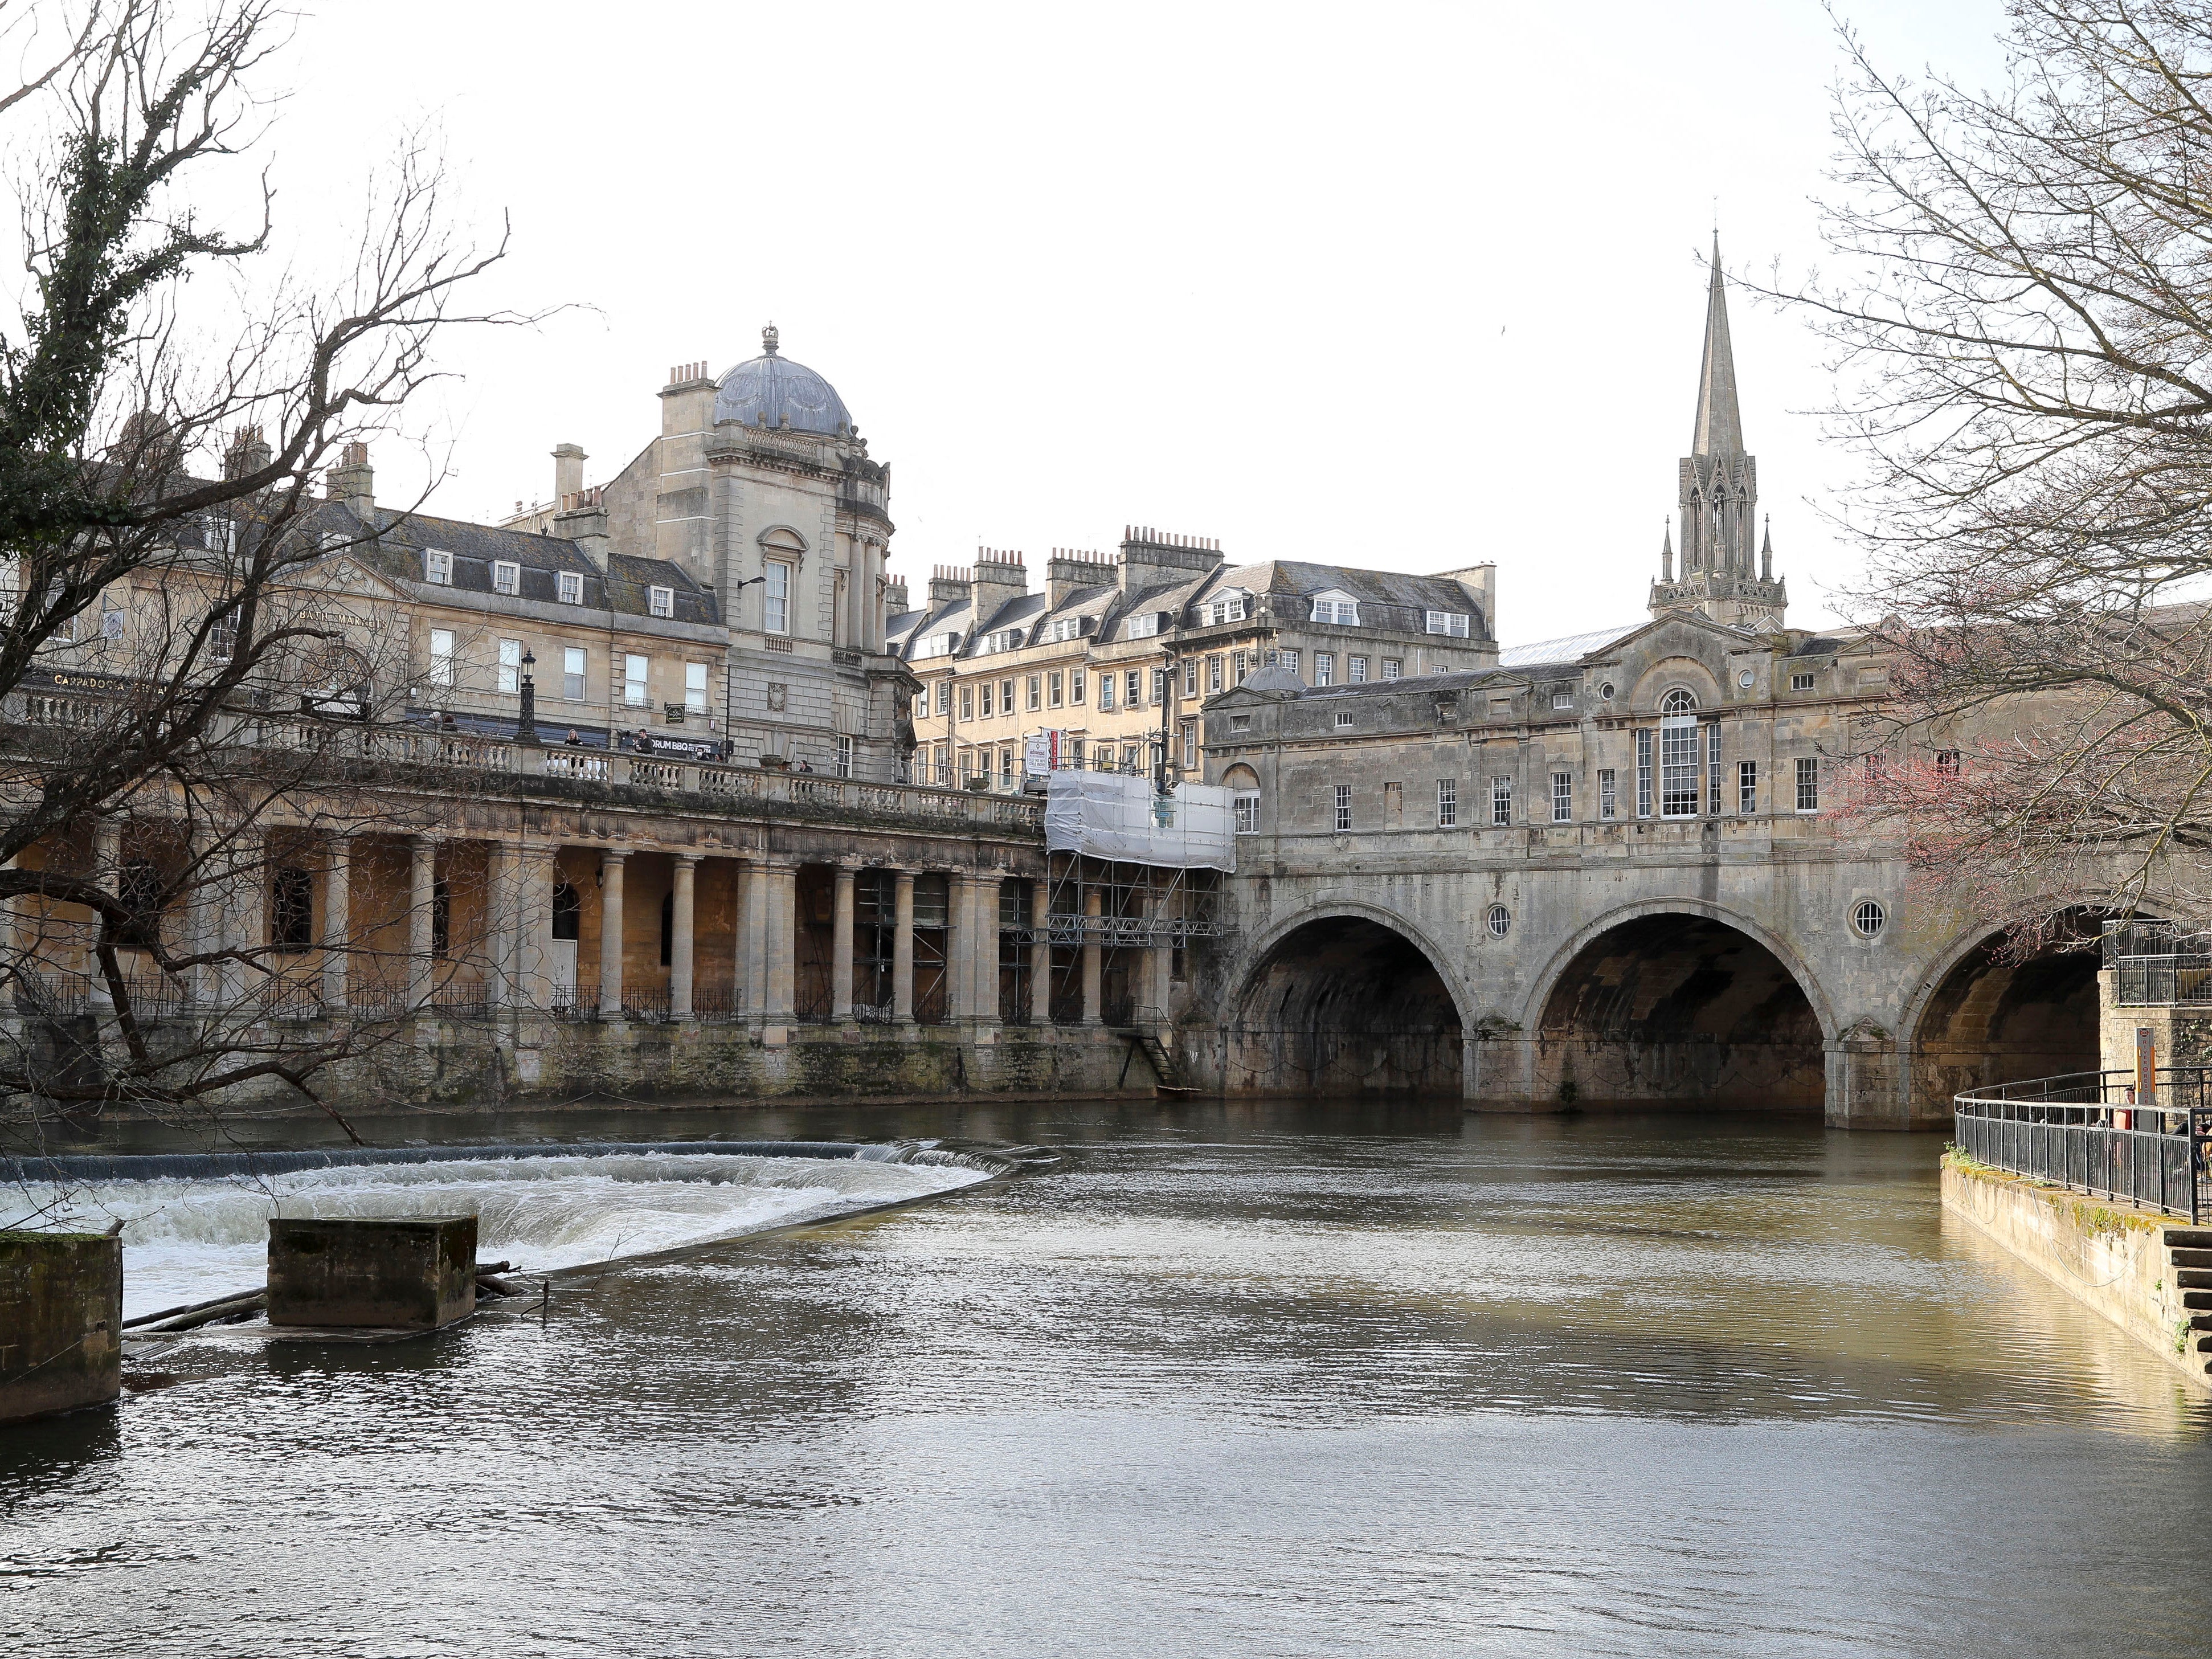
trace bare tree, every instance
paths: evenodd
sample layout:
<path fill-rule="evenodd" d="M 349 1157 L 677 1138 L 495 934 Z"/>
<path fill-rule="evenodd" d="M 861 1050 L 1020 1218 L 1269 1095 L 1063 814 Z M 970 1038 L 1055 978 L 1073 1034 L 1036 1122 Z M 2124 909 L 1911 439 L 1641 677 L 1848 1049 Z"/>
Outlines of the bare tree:
<path fill-rule="evenodd" d="M 372 778 L 379 757 L 410 752 L 402 720 L 413 677 L 404 633 L 333 578 L 333 563 L 378 531 L 316 488 L 334 459 L 336 481 L 434 374 L 433 339 L 453 323 L 521 320 L 459 307 L 456 293 L 502 256 L 452 231 L 435 154 L 410 139 L 365 198 L 362 230 L 350 266 L 328 290 L 247 280 L 276 246 L 271 192 L 245 233 L 211 228 L 193 190 L 264 140 L 262 90 L 289 24 L 270 0 L 121 0 L 30 11 L 0 0 L 0 43 L 16 46 L 27 70 L 0 102 L 11 154 L 32 156 L 22 200 L 27 296 L 0 331 L 0 736 L 15 755 L 0 785 L 0 982 L 21 1013 L 88 1018 L 80 1036 L 53 1017 L 0 1023 L 0 1093 L 35 1102 L 201 1109 L 254 1085 L 313 1093 L 317 1073 L 379 1039 L 380 1008 L 349 1005 L 311 1024 L 269 1018 L 305 994 L 297 956 L 297 896 L 270 886 L 283 848 L 405 815 Z M 338 949 L 362 951 L 372 986 L 392 917 L 362 917 Z M 193 308 L 185 283 L 221 278 L 222 305 Z"/>
<path fill-rule="evenodd" d="M 1845 28 L 1850 70 L 1837 99 L 1842 194 L 1825 208 L 1838 273 L 1794 290 L 1747 284 L 1815 318 L 1833 345 L 1839 394 L 1833 425 L 1869 461 L 1866 483 L 1844 522 L 1869 553 L 1869 575 L 1856 597 L 1891 655 L 1894 704 L 1884 721 L 1869 724 L 1864 799 L 1874 811 L 1903 813 L 1914 864 L 1963 904 L 2035 929 L 2079 904 L 2204 907 L 2212 897 L 2212 612 L 2194 602 L 2212 591 L 2212 8 L 2201 0 L 2013 0 L 2003 82 L 1981 92 L 1940 77 L 1920 86 L 1887 76 Z"/>

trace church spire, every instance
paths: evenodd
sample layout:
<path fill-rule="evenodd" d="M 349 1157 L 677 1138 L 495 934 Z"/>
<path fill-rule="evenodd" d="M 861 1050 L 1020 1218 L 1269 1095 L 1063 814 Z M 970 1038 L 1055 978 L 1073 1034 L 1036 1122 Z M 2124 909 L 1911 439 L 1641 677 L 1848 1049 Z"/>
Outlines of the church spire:
<path fill-rule="evenodd" d="M 1661 581 L 1669 583 L 1674 580 L 1674 551 L 1671 538 L 1671 520 L 1668 520 L 1662 532 L 1662 569 Z"/>
<path fill-rule="evenodd" d="M 1698 456 L 1736 455 L 1745 452 L 1725 300 L 1722 265 L 1716 232 L 1713 243 L 1708 303 L 1692 454 Z"/>
<path fill-rule="evenodd" d="M 1700 364 L 1696 423 L 1692 451 L 1679 462 L 1678 519 L 1682 533 L 1679 562 L 1672 559 L 1671 535 L 1662 541 L 1662 577 L 1651 586 L 1648 606 L 1654 616 L 1691 611 L 1730 626 L 1758 631 L 1781 628 L 1787 602 L 1785 586 L 1773 575 L 1771 535 L 1753 558 L 1759 524 L 1756 459 L 1745 451 L 1719 248 L 1716 234 L 1709 279 L 1707 313 Z"/>

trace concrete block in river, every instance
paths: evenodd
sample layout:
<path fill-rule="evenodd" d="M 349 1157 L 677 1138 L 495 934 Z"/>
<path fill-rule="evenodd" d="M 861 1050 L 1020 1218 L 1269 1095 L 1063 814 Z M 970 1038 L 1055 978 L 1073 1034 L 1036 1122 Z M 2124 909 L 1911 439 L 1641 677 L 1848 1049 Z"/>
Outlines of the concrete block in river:
<path fill-rule="evenodd" d="M 0 1231 L 0 1422 L 105 1402 L 120 1394 L 122 1267 L 120 1239 L 100 1235 L 23 1231 Z"/>
<path fill-rule="evenodd" d="M 343 1218 L 273 1218 L 270 1224 L 268 1255 L 268 1319 L 273 1326 L 433 1329 L 463 1317 L 474 1310 L 477 1217 L 468 1215 L 390 1220 Z"/>

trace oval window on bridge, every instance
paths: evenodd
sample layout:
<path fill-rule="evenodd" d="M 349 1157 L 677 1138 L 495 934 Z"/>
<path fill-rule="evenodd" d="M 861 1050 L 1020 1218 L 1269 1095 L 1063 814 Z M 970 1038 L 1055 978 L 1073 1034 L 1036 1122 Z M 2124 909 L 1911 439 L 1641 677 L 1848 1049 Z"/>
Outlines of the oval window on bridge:
<path fill-rule="evenodd" d="M 1881 933 L 1886 925 L 1887 918 L 1886 909 L 1880 902 L 1871 900 L 1863 900 L 1855 907 L 1852 915 L 1853 928 L 1863 937 L 1871 939 Z"/>
<path fill-rule="evenodd" d="M 1510 931 L 1511 921 L 1510 910 L 1501 904 L 1493 904 L 1487 911 L 1486 919 L 1487 929 L 1492 938 L 1504 939 Z"/>

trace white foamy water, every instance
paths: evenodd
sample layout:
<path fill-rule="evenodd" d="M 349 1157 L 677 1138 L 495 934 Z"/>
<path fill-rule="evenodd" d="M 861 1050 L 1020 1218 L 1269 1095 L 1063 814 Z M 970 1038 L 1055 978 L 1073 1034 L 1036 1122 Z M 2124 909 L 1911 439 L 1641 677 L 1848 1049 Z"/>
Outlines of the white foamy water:
<path fill-rule="evenodd" d="M 731 1154 L 531 1154 L 495 1159 L 349 1166 L 266 1176 L 106 1182 L 59 1193 L 34 1187 L 8 1190 L 0 1209 L 18 1214 L 27 1200 L 40 1225 L 100 1229 L 123 1219 L 125 1316 L 258 1287 L 265 1279 L 267 1223 L 271 1215 L 387 1218 L 476 1212 L 479 1217 L 479 1261 L 508 1260 L 525 1271 L 578 1267 L 708 1243 L 970 1184 L 986 1178 L 981 1171 L 958 1166 Z"/>

